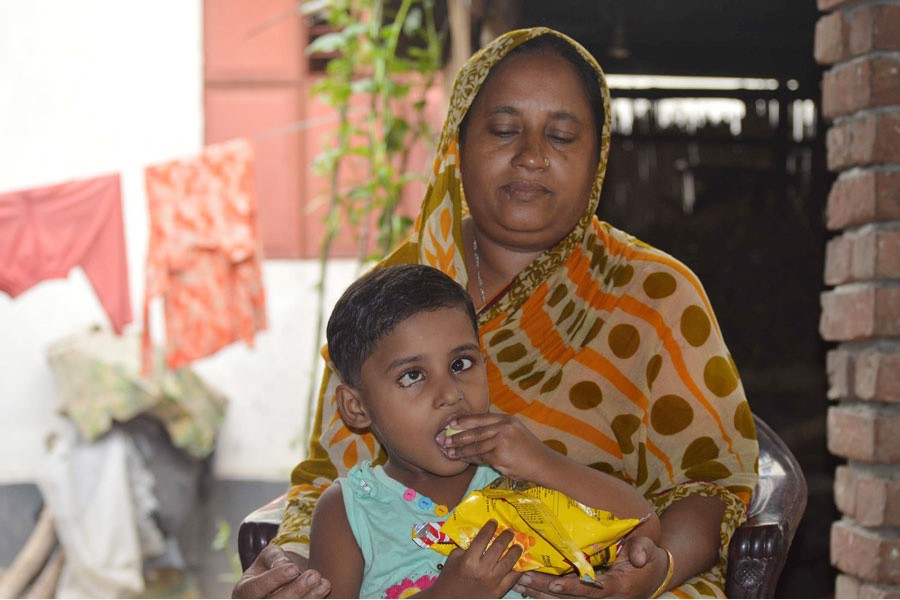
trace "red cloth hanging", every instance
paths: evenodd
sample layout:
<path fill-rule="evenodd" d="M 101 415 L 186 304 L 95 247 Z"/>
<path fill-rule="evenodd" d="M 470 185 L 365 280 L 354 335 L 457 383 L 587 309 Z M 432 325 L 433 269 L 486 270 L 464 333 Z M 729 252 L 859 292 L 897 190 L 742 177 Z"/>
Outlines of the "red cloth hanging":
<path fill-rule="evenodd" d="M 258 240 L 255 193 L 253 179 L 253 146 L 245 139 L 205 147 L 200 156 L 147 167 L 145 172 L 150 219 L 150 234 L 147 263 L 142 350 L 144 371 L 149 372 L 152 362 L 149 314 L 149 302 L 156 296 L 163 296 L 166 325 L 166 362 L 171 369 L 212 354 L 233 341 L 243 340 L 252 347 L 255 331 L 266 329 L 265 297 L 261 272 L 262 251 Z"/>
<path fill-rule="evenodd" d="M 121 334 L 124 325 L 132 321 L 121 199 L 120 175 L 116 174 L 26 190 L 0 194 L 0 289 L 14 298 L 38 283 L 48 279 L 65 278 L 73 267 L 81 266 L 108 316 L 116 333 Z"/>

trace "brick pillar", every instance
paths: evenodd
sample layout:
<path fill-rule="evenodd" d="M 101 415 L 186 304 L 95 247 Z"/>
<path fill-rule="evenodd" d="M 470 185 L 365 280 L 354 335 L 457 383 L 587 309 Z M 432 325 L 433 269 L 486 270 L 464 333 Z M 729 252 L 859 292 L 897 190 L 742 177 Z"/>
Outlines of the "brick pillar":
<path fill-rule="evenodd" d="M 831 563 L 840 571 L 836 584 L 836 598 L 900 598 L 900 335 L 900 0 L 818 0 L 818 10 L 829 11 L 816 23 L 815 60 L 830 67 L 823 79 L 822 113 L 832 123 L 826 137 L 828 169 L 838 175 L 827 200 L 827 227 L 836 234 L 826 246 L 825 285 L 834 287 L 822 294 L 820 332 L 824 339 L 839 344 L 828 355 L 829 399 L 837 402 L 828 408 L 828 451 L 848 461 L 836 470 L 834 493 L 842 518 L 831 526 Z"/>

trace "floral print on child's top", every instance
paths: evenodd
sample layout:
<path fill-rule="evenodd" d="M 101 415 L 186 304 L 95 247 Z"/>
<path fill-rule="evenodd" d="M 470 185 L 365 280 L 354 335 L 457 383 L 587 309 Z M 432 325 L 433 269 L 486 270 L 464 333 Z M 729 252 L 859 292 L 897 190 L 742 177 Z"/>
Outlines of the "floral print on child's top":
<path fill-rule="evenodd" d="M 149 304 L 155 296 L 163 296 L 166 325 L 166 363 L 172 369 L 211 354 L 238 339 L 252 345 L 255 332 L 266 328 L 265 298 L 261 272 L 262 253 L 258 242 L 253 174 L 253 148 L 248 140 L 238 140 L 206 147 L 198 157 L 147 167 L 146 180 L 151 229 L 148 252 L 142 348 L 144 373 L 149 372 L 151 359 Z"/>

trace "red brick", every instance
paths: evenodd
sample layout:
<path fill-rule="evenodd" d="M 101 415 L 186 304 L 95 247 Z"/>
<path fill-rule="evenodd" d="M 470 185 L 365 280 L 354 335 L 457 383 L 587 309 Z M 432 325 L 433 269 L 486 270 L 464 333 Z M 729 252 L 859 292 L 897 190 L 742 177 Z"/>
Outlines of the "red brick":
<path fill-rule="evenodd" d="M 827 397 L 832 400 L 857 400 L 894 403 L 900 402 L 900 341 L 890 340 L 883 340 L 859 349 L 846 346 L 841 346 L 827 353 L 826 366 L 829 386 Z"/>
<path fill-rule="evenodd" d="M 894 585 L 865 582 L 860 582 L 858 598 L 877 599 L 893 599 L 900 598 L 900 585 Z"/>
<path fill-rule="evenodd" d="M 869 4 L 845 11 L 841 10 L 821 16 L 816 25 L 814 45 L 814 57 L 820 64 L 831 65 L 872 52 L 900 50 L 900 5 Z"/>
<path fill-rule="evenodd" d="M 892 341 L 884 341 L 871 348 L 866 349 L 854 357 L 852 389 L 853 396 L 859 399 L 870 401 L 891 402 L 900 402 L 900 342 Z"/>
<path fill-rule="evenodd" d="M 826 341 L 851 341 L 867 339 L 873 337 L 872 324 L 874 313 L 874 286 L 841 286 L 833 290 L 822 293 L 820 298 L 822 309 L 819 326 L 820 333 Z"/>
<path fill-rule="evenodd" d="M 832 285 L 878 279 L 900 279 L 900 227 L 897 223 L 885 225 L 869 225 L 834 238 L 826 244 L 825 284 Z"/>
<path fill-rule="evenodd" d="M 832 187 L 828 198 L 827 215 L 827 225 L 829 229 L 835 230 L 876 221 L 900 220 L 900 170 L 889 170 L 878 168 L 856 169 L 841 174 Z"/>
<path fill-rule="evenodd" d="M 848 24 L 842 12 L 834 12 L 821 17 L 816 24 L 814 46 L 814 55 L 817 62 L 821 64 L 831 65 L 845 59 L 849 52 L 848 44 L 849 38 L 849 29 Z"/>
<path fill-rule="evenodd" d="M 827 244 L 826 249 L 824 281 L 827 285 L 837 285 L 851 281 L 852 275 L 852 267 L 853 245 L 852 239 L 846 234 L 831 239 Z"/>
<path fill-rule="evenodd" d="M 900 473 L 895 466 L 877 466 L 873 468 L 862 465 L 854 466 L 839 466 L 836 471 L 834 488 L 836 505 L 843 514 L 853 518 L 859 525 L 867 527 L 894 526 L 900 525 Z"/>
<path fill-rule="evenodd" d="M 876 297 L 875 308 L 876 308 L 874 325 L 876 334 L 880 337 L 900 336 L 900 286 L 895 285 L 893 286 L 879 286 L 876 292 Z"/>
<path fill-rule="evenodd" d="M 855 470 L 845 465 L 841 465 L 836 468 L 834 482 L 834 493 L 835 505 L 841 513 L 848 516 L 855 517 L 856 507 L 856 492 L 857 474 Z"/>
<path fill-rule="evenodd" d="M 817 0 L 817 4 L 819 11 L 823 12 L 828 11 L 848 5 L 856 1 L 857 0 Z"/>
<path fill-rule="evenodd" d="M 873 277 L 880 279 L 893 279 L 900 280 L 900 226 L 894 225 L 877 228 L 872 242 L 875 261 L 873 267 Z"/>
<path fill-rule="evenodd" d="M 846 120 L 836 124 L 827 131 L 826 139 L 828 168 L 834 172 L 856 166 L 871 165 L 881 163 L 900 163 L 900 111 L 893 110 L 867 113 Z"/>
<path fill-rule="evenodd" d="M 871 56 L 838 65 L 825 73 L 823 81 L 822 111 L 824 116 L 829 119 L 854 113 L 867 108 L 884 107 L 900 104 L 900 85 L 896 84 L 900 76 L 900 58 L 892 56 Z"/>
<path fill-rule="evenodd" d="M 835 590 L 835 598 L 864 598 L 860 594 L 860 581 L 853 577 L 843 574 L 839 574 L 836 579 Z"/>
<path fill-rule="evenodd" d="M 900 585 L 885 585 L 861 581 L 848 575 L 843 574 L 839 574 L 836 579 L 835 598 L 852 598 L 879 599 L 900 598 Z"/>
<path fill-rule="evenodd" d="M 851 281 L 869 280 L 875 278 L 878 261 L 878 232 L 869 225 L 850 234 L 852 247 L 850 277 Z"/>
<path fill-rule="evenodd" d="M 900 411 L 897 406 L 877 403 L 846 403 L 830 407 L 827 414 L 827 445 L 830 452 L 838 456 L 870 463 L 877 462 L 887 463 L 892 462 L 900 462 Z"/>
<path fill-rule="evenodd" d="M 872 284 L 845 284 L 821 295 L 822 312 L 819 327 L 821 336 L 828 341 L 860 341 L 874 338 L 900 335 L 900 287 L 882 283 Z"/>
<path fill-rule="evenodd" d="M 884 585 L 900 583 L 900 540 L 895 532 L 888 530 L 875 530 L 863 528 L 846 518 L 832 524 L 830 550 L 832 564 L 840 570 L 861 580 L 860 588 L 868 582 Z"/>
<path fill-rule="evenodd" d="M 900 525 L 900 481 L 883 478 L 863 476 L 857 480 L 856 520 L 860 525 L 872 527 Z"/>
<path fill-rule="evenodd" d="M 855 353 L 842 346 L 828 352 L 826 358 L 826 367 L 829 385 L 827 397 L 832 400 L 853 398 L 854 386 Z"/>
<path fill-rule="evenodd" d="M 889 51 L 900 50 L 900 4 L 890 4 L 866 5 L 849 12 L 845 18 L 847 24 L 848 36 L 844 41 L 844 46 L 849 56 L 856 56 L 877 51 Z"/>

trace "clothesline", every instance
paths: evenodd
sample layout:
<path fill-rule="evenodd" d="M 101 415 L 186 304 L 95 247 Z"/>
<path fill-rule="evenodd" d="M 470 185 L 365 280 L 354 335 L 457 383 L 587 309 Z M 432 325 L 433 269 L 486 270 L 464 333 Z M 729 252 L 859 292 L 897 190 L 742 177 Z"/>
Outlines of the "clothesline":
<path fill-rule="evenodd" d="M 252 346 L 255 333 L 267 327 L 256 209 L 253 142 L 245 137 L 222 143 L 205 146 L 197 155 L 145 167 L 150 227 L 143 318 L 144 342 L 142 346 L 144 370 L 148 373 L 152 351 L 149 334 L 149 302 L 157 296 L 163 296 L 166 321 L 166 363 L 172 369 L 210 355 L 239 339 Z M 0 194 L 0 289 L 14 298 L 45 279 L 66 277 L 72 268 L 81 265 L 117 333 L 132 320 L 119 173 Z"/>

